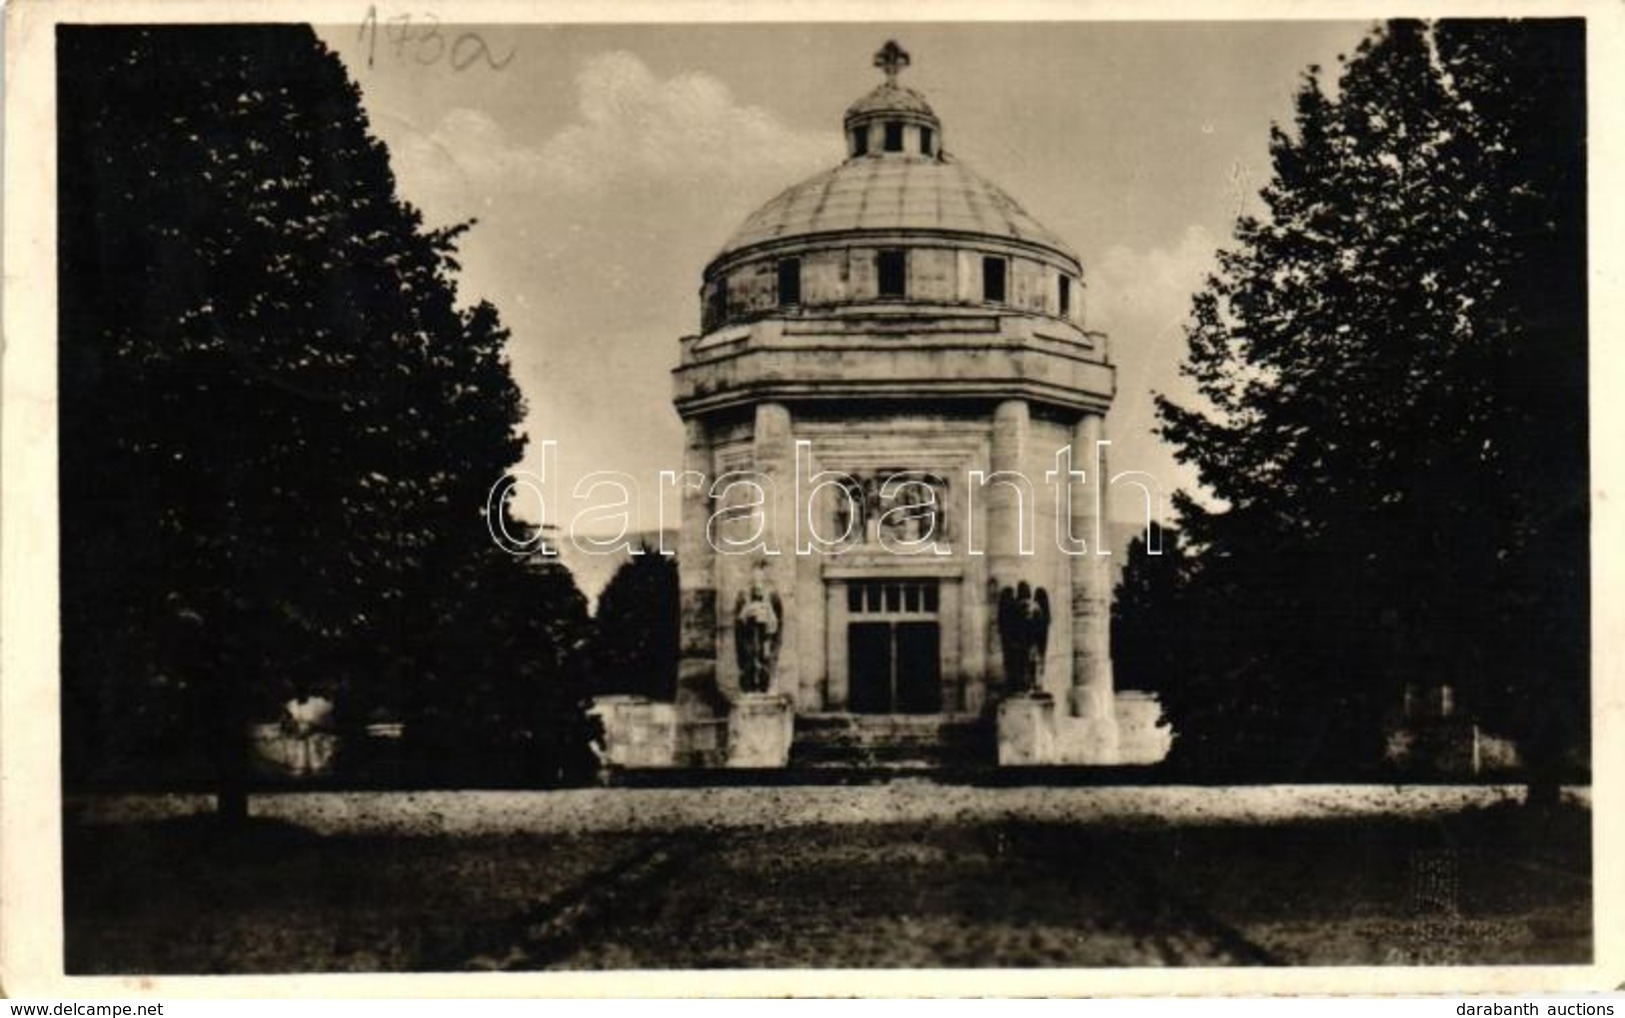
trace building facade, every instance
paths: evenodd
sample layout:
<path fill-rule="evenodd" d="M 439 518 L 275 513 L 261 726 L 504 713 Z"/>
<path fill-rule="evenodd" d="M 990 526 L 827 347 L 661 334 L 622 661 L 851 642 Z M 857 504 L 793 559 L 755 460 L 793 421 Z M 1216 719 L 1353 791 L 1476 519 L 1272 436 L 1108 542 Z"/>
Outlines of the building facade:
<path fill-rule="evenodd" d="M 671 705 L 619 702 L 603 707 L 612 756 L 627 764 L 774 766 L 900 749 L 928 758 L 933 749 L 1006 764 L 1109 763 L 1155 759 L 1167 746 L 1152 699 L 1115 692 L 1109 643 L 1112 572 L 1103 547 L 1104 422 L 1115 384 L 1105 335 L 1087 329 L 1084 267 L 1068 245 L 950 153 L 945 126 L 922 95 L 897 81 L 909 55 L 890 42 L 875 58 L 886 79 L 844 113 L 845 161 L 788 189 L 750 216 L 702 272 L 700 332 L 682 339 L 674 400 L 686 431 L 680 556 L 682 661 Z"/>

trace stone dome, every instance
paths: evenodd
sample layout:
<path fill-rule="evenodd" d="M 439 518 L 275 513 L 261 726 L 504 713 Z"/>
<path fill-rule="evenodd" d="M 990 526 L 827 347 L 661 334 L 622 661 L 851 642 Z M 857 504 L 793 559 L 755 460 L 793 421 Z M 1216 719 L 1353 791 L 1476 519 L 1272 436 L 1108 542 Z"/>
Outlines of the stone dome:
<path fill-rule="evenodd" d="M 778 240 L 850 232 L 929 231 L 1005 239 L 1043 247 L 1075 263 L 1079 259 L 1067 244 L 1028 214 L 1013 198 L 953 157 L 943 154 L 932 157 L 913 155 L 900 158 L 854 157 L 781 193 L 745 220 L 716 257 L 719 262 L 738 252 Z"/>
<path fill-rule="evenodd" d="M 943 149 L 943 124 L 924 97 L 894 80 L 910 58 L 895 42 L 888 42 L 874 58 L 887 79 L 847 109 L 843 122 L 848 157 L 838 165 L 785 190 L 749 216 L 704 269 L 700 294 L 702 333 L 763 318 L 861 317 L 873 314 L 984 314 L 1043 317 L 1082 329 L 1083 267 L 1074 251 L 1005 193 Z"/>
<path fill-rule="evenodd" d="M 848 108 L 845 118 L 849 125 L 853 120 L 868 114 L 898 112 L 910 113 L 934 119 L 936 115 L 924 97 L 917 91 L 888 81 L 882 84 Z"/>
<path fill-rule="evenodd" d="M 1035 220 L 1010 196 L 944 150 L 942 123 L 923 95 L 896 82 L 896 75 L 911 59 L 894 41 L 875 54 L 875 65 L 886 72 L 886 80 L 847 108 L 843 121 L 848 153 L 845 162 L 785 190 L 748 217 L 707 266 L 708 279 L 718 269 L 747 258 L 758 248 L 834 235 L 874 234 L 932 236 L 950 243 L 988 241 L 1042 249 L 1042 256 L 1070 266 L 1081 275 L 1078 257 L 1066 243 Z"/>

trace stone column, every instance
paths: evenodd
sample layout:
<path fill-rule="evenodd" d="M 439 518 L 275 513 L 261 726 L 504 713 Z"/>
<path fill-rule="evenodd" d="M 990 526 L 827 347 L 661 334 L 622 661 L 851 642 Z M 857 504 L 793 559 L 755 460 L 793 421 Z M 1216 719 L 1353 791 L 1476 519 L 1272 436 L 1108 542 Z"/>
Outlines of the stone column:
<path fill-rule="evenodd" d="M 781 622 L 779 658 L 769 691 L 797 696 L 800 690 L 798 660 L 800 656 L 799 629 L 797 622 L 794 483 L 795 477 L 794 441 L 789 410 L 781 403 L 765 402 L 756 406 L 753 437 L 753 468 L 766 478 L 765 485 L 768 497 L 766 525 L 763 534 L 766 545 L 779 553 L 762 557 L 769 577 L 781 601 L 784 613 Z"/>
<path fill-rule="evenodd" d="M 700 419 L 685 420 L 684 470 L 700 473 L 704 479 L 698 488 L 681 487 L 681 524 L 678 547 L 680 602 L 680 642 L 676 697 L 679 718 L 709 717 L 720 704 L 716 682 L 718 643 L 717 588 L 715 552 L 707 538 L 707 523 L 713 508 L 707 491 L 713 479 L 713 458 L 708 430 Z"/>
<path fill-rule="evenodd" d="M 1055 750 L 1055 706 L 1053 697 L 1041 690 L 1015 692 L 1006 684 L 1004 648 L 998 625 L 1000 592 L 1025 580 L 1032 587 L 1042 586 L 1033 570 L 1033 558 L 1022 555 L 1021 529 L 1035 516 L 1036 507 L 1026 502 L 1037 493 L 990 478 L 986 491 L 988 507 L 986 545 L 989 582 L 987 592 L 989 687 L 1001 691 L 996 721 L 997 757 L 1000 766 L 1052 764 Z M 999 403 L 994 412 L 990 456 L 990 472 L 1025 476 L 1031 435 L 1030 405 L 1018 399 Z M 1029 547 L 1036 551 L 1036 535 L 1028 534 Z"/>
<path fill-rule="evenodd" d="M 827 623 L 825 634 L 825 681 L 821 702 L 810 706 L 815 710 L 828 711 L 846 710 L 848 701 L 848 679 L 849 661 L 846 635 L 849 621 L 848 600 L 848 587 L 846 583 L 832 582 L 825 586 L 825 608 Z"/>
<path fill-rule="evenodd" d="M 1020 531 L 1036 507 L 1023 504 L 1023 496 L 1010 485 L 997 480 L 994 475 L 1004 472 L 1019 474 L 1026 468 L 1031 424 L 1029 404 L 1022 400 L 1009 400 L 999 404 L 994 411 L 991 441 L 989 480 L 982 493 L 987 506 L 984 544 L 990 581 L 987 608 L 989 639 L 988 670 L 993 682 L 1003 684 L 1003 655 L 998 633 L 997 605 L 1000 591 L 1025 579 L 1032 584 L 1035 578 L 1027 575 L 1031 562 L 1020 554 Z"/>
<path fill-rule="evenodd" d="M 944 628 L 953 627 L 960 629 L 959 648 L 959 663 L 963 710 L 972 713 L 980 713 L 989 692 L 989 680 L 998 674 L 998 664 L 991 663 L 1000 659 L 996 633 L 990 625 L 986 586 L 974 569 L 968 569 L 962 584 L 944 584 L 944 591 L 957 586 L 954 611 L 943 610 L 941 617 Z"/>
<path fill-rule="evenodd" d="M 1103 437 L 1103 417 L 1095 413 L 1085 414 L 1074 429 L 1073 462 L 1086 472 L 1086 482 L 1072 492 L 1072 533 L 1089 543 L 1086 554 L 1071 556 L 1072 686 L 1068 697 L 1071 715 L 1084 719 L 1091 750 L 1107 759 L 1115 754 L 1117 739 L 1110 641 L 1111 580 L 1109 560 L 1097 545 L 1097 535 L 1106 538 L 1105 520 L 1096 520 L 1106 504 L 1108 474 L 1103 453 L 1096 471 L 1097 444 Z"/>
<path fill-rule="evenodd" d="M 941 676 L 943 710 L 949 712 L 980 711 L 981 696 L 970 691 L 970 684 L 965 662 L 965 644 L 979 641 L 967 640 L 965 627 L 961 623 L 961 583 L 954 579 L 938 579 L 939 611 L 938 615 L 941 643 L 940 654 L 944 665 Z"/>

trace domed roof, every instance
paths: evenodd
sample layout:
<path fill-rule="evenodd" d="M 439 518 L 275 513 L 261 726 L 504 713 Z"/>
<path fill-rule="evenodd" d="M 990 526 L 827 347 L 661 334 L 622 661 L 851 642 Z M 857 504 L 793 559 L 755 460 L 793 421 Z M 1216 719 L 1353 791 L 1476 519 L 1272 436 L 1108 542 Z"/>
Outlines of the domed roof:
<path fill-rule="evenodd" d="M 854 231 L 895 232 L 944 232 L 995 238 L 1043 247 L 1075 263 L 1079 258 L 1064 241 L 1037 222 L 1014 199 L 941 149 L 941 123 L 922 94 L 896 83 L 896 74 L 911 61 L 907 52 L 890 40 L 875 57 L 875 65 L 886 73 L 886 80 L 847 109 L 844 119 L 852 153 L 845 162 L 784 191 L 747 218 L 712 261 L 712 268 L 742 250 L 781 240 Z M 858 144 L 869 131 L 901 121 L 917 124 L 925 134 L 909 146 Z"/>
<path fill-rule="evenodd" d="M 845 119 L 850 121 L 865 114 L 899 112 L 913 113 L 935 119 L 935 113 L 922 95 L 913 89 L 898 85 L 891 80 L 883 83 L 851 105 L 846 112 Z"/>
<path fill-rule="evenodd" d="M 940 157 L 855 158 L 786 190 L 746 219 L 717 256 L 719 260 L 734 252 L 768 242 L 794 237 L 850 231 L 951 231 L 1014 240 L 1042 246 L 1077 262 L 1077 256 L 1066 243 L 1031 217 L 1014 199 L 955 159 L 945 155 Z"/>

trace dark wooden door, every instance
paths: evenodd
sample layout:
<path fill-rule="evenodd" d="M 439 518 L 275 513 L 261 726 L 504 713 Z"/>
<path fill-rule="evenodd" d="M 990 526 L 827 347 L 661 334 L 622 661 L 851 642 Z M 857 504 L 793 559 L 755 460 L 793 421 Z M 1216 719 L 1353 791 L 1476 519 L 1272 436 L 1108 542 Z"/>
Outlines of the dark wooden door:
<path fill-rule="evenodd" d="M 938 622 L 899 622 L 894 628 L 895 711 L 901 713 L 938 713 L 942 707 L 942 695 L 939 652 L 940 634 Z"/>
<path fill-rule="evenodd" d="M 852 711 L 864 713 L 889 713 L 891 709 L 892 639 L 890 623 L 852 623 L 848 630 L 849 682 L 849 706 Z"/>
<path fill-rule="evenodd" d="M 848 704 L 851 711 L 863 713 L 938 713 L 942 706 L 939 623 L 933 621 L 913 622 L 869 622 L 851 623 L 848 628 L 849 685 Z"/>

